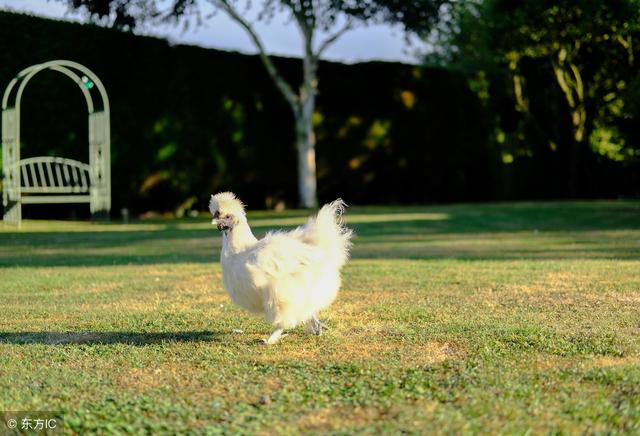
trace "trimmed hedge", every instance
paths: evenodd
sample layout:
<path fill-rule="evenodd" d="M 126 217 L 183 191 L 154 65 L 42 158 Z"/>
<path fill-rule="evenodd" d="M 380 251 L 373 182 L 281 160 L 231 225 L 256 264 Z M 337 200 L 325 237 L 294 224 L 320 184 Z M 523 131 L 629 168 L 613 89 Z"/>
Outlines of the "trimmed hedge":
<path fill-rule="evenodd" d="M 296 169 L 292 115 L 257 57 L 190 46 L 170 46 L 165 40 L 128 34 L 92 26 L 50 20 L 3 12 L 0 16 L 0 87 L 4 87 L 19 70 L 35 63 L 60 58 L 80 62 L 95 71 L 107 87 L 112 107 L 112 171 L 114 211 L 126 206 L 134 211 L 173 210 L 186 203 L 201 209 L 206 207 L 210 193 L 228 189 L 238 193 L 253 208 L 268 207 L 280 201 L 296 205 Z M 487 145 L 488 128 L 480 102 L 468 88 L 463 77 L 441 69 L 428 69 L 396 63 L 372 62 L 351 65 L 323 62 L 320 67 L 320 91 L 317 118 L 319 195 L 322 202 L 341 196 L 349 203 L 413 203 L 481 200 L 495 198 L 499 163 L 497 153 Z M 27 87 L 23 102 L 23 156 L 50 154 L 87 159 L 86 107 L 74 83 L 54 72 L 42 72 Z M 276 62 L 291 83 L 300 82 L 300 60 L 277 57 Z"/>

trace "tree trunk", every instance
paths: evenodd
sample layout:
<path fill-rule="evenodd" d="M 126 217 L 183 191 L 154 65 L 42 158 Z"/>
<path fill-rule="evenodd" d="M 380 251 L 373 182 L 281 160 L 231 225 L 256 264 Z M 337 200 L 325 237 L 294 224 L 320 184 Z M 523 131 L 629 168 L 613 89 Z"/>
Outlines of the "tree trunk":
<path fill-rule="evenodd" d="M 298 187 L 301 207 L 308 208 L 314 208 L 318 205 L 317 194 L 315 147 L 316 143 L 313 125 L 313 116 L 315 109 L 315 100 L 318 86 L 317 69 L 319 58 L 323 51 L 344 33 L 351 28 L 352 21 L 348 21 L 343 28 L 325 40 L 319 47 L 317 52 L 314 52 L 314 44 L 315 20 L 309 20 L 308 12 L 316 13 L 312 2 L 304 6 L 303 10 L 298 9 L 292 4 L 283 2 L 289 6 L 298 25 L 304 40 L 303 71 L 303 82 L 298 96 L 284 79 L 266 52 L 264 45 L 250 22 L 245 19 L 234 7 L 234 2 L 227 0 L 218 0 L 214 2 L 222 9 L 246 31 L 258 50 L 259 55 L 270 76 L 289 104 L 293 111 L 296 131 L 296 145 L 298 156 Z"/>
<path fill-rule="evenodd" d="M 569 150 L 568 187 L 569 197 L 574 198 L 579 197 L 580 193 L 582 149 L 586 146 L 586 142 L 588 138 L 586 134 L 586 126 L 587 116 L 585 106 L 585 94 L 584 85 L 581 72 L 577 65 L 571 61 L 575 53 L 566 48 L 561 48 L 557 55 L 557 62 L 552 60 L 552 63 L 558 84 L 564 93 L 566 101 L 570 111 L 572 127 L 572 139 Z M 575 45 L 576 50 L 580 45 Z"/>
<path fill-rule="evenodd" d="M 580 197 L 581 161 L 581 150 L 583 146 L 583 143 L 573 139 L 571 146 L 569 158 L 568 191 L 571 199 L 575 199 Z"/>
<path fill-rule="evenodd" d="M 304 81 L 301 87 L 299 107 L 295 112 L 296 124 L 296 146 L 298 154 L 298 184 L 300 199 L 300 206 L 304 208 L 314 208 L 318 207 L 317 194 L 316 165 L 316 159 L 315 150 L 316 142 L 313 124 L 313 116 L 315 109 L 315 100 L 317 89 L 317 67 L 312 55 L 308 54 L 304 60 Z"/>
<path fill-rule="evenodd" d="M 298 156 L 298 187 L 300 198 L 300 206 L 304 208 L 317 208 L 316 179 L 315 143 L 311 117 L 301 115 L 300 119 L 296 120 L 296 144 Z"/>

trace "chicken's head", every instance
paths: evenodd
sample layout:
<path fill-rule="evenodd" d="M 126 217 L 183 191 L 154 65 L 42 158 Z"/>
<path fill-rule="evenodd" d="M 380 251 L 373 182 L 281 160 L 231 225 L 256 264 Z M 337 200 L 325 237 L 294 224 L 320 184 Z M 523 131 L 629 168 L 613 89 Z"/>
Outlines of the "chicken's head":
<path fill-rule="evenodd" d="M 244 204 L 231 192 L 223 192 L 211 196 L 209 208 L 213 216 L 212 224 L 216 225 L 219 231 L 232 230 L 235 225 L 246 219 L 244 208 Z"/>

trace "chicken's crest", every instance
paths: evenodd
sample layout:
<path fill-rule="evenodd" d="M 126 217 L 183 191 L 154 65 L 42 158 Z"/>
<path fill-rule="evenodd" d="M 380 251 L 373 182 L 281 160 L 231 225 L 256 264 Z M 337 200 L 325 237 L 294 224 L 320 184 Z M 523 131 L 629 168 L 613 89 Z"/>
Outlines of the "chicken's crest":
<path fill-rule="evenodd" d="M 221 215 L 230 214 L 236 216 L 245 216 L 244 204 L 231 192 L 223 192 L 211 196 L 209 207 L 210 211 L 214 216 L 217 211 Z"/>

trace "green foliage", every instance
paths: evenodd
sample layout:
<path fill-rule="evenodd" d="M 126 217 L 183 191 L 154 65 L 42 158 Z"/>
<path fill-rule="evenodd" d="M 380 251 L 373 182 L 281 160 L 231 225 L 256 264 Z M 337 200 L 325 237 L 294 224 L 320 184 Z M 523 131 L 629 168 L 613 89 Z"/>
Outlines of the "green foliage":
<path fill-rule="evenodd" d="M 162 10 L 160 7 L 163 3 L 156 0 L 57 0 L 60 2 L 66 3 L 71 10 L 79 10 L 85 13 L 90 21 L 103 25 L 107 25 L 116 29 L 127 31 L 133 31 L 141 22 L 161 18 L 162 14 Z M 171 6 L 175 13 L 185 13 L 195 4 L 195 0 L 174 0 Z"/>
<path fill-rule="evenodd" d="M 440 34 L 442 43 L 447 47 L 439 62 L 464 70 L 491 112 L 495 113 L 495 141 L 506 155 L 515 156 L 514 167 L 531 166 L 548 169 L 551 164 L 564 174 L 566 192 L 570 195 L 585 195 L 585 187 L 598 165 L 605 166 L 619 173 L 639 165 L 640 145 L 629 127 L 630 108 L 634 103 L 627 88 L 637 75 L 639 50 L 637 42 L 640 37 L 640 4 L 634 0 L 599 1 L 591 0 L 571 1 L 488 0 L 463 2 L 451 9 L 449 27 Z"/>
<path fill-rule="evenodd" d="M 344 218 L 357 232 L 353 258 L 344 269 L 344 285 L 335 304 L 321 315 L 331 327 L 322 337 L 309 336 L 299 327 L 275 347 L 259 346 L 258 339 L 267 335 L 271 326 L 232 305 L 223 290 L 217 258 L 222 241 L 207 218 L 143 221 L 128 224 L 26 221 L 22 230 L 0 227 L 0 299 L 4 311 L 0 321 L 0 410 L 52 410 L 63 414 L 67 433 L 296 434 L 424 433 L 539 434 L 615 433 L 634 434 L 640 430 L 640 347 L 637 302 L 640 297 L 640 201 L 612 201 L 350 208 Z M 250 210 L 248 217 L 257 234 L 305 223 L 305 211 L 278 213 Z"/>

